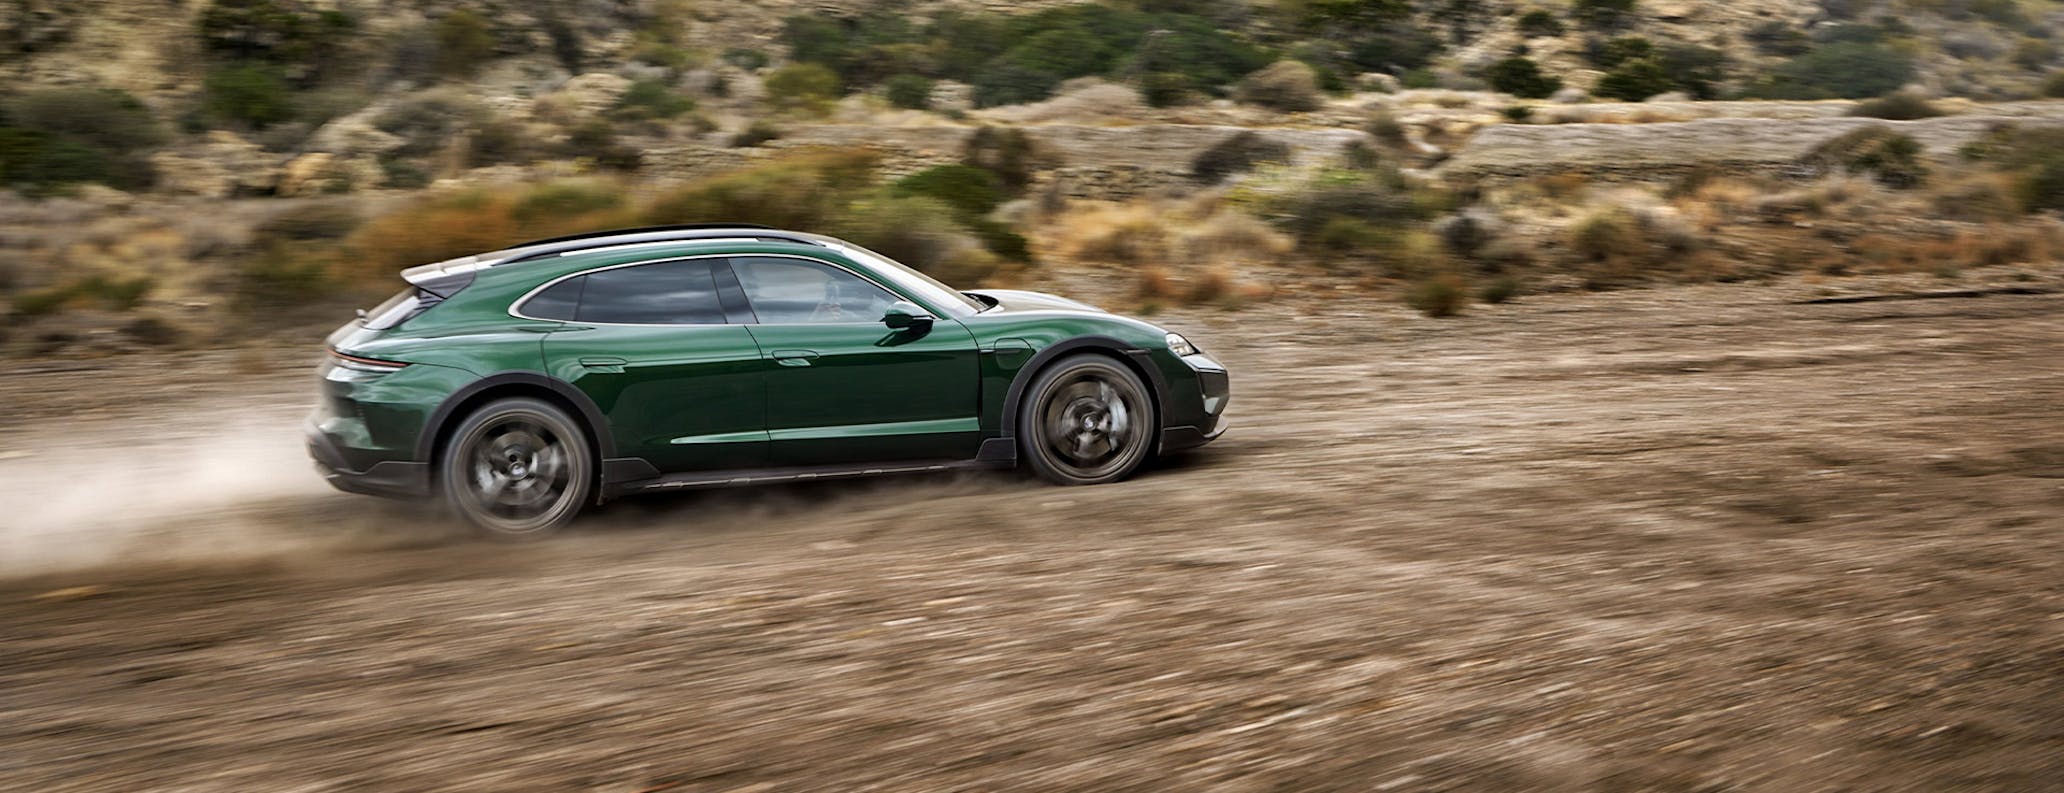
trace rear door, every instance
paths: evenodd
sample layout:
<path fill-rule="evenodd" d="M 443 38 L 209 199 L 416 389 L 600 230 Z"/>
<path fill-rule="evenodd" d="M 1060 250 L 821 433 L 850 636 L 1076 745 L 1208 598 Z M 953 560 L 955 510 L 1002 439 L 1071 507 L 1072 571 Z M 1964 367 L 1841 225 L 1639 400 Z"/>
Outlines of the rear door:
<path fill-rule="evenodd" d="M 941 317 L 925 327 L 891 331 L 881 321 L 886 309 L 901 298 L 849 270 L 813 258 L 735 255 L 729 262 L 755 317 L 750 332 L 760 348 L 766 380 L 766 417 L 771 461 L 778 465 L 806 465 L 930 459 L 971 459 L 980 439 L 977 344 L 971 333 L 952 318 Z"/>
<path fill-rule="evenodd" d="M 519 313 L 543 319 L 566 319 L 566 324 L 546 336 L 543 345 L 548 372 L 584 391 L 607 417 L 619 457 L 641 457 L 666 472 L 755 467 L 766 462 L 765 377 L 761 353 L 745 325 L 730 323 L 712 275 L 721 259 L 692 258 L 604 268 L 573 276 L 544 289 L 519 307 Z"/>

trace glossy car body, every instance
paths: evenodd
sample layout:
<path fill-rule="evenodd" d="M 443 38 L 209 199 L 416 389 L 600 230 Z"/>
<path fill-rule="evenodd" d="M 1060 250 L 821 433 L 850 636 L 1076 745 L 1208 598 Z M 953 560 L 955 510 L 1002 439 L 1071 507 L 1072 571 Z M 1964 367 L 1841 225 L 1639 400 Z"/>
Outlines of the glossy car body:
<path fill-rule="evenodd" d="M 550 403 L 578 421 L 594 461 L 593 501 L 638 491 L 1018 461 L 1023 392 L 1033 375 L 1062 357 L 1102 356 L 1125 366 L 1151 392 L 1154 453 L 1202 445 L 1220 434 L 1229 389 L 1224 367 L 1160 327 L 1050 295 L 1001 289 L 959 293 L 873 253 L 828 237 L 754 227 L 644 229 L 548 241 L 406 270 L 411 289 L 330 336 L 321 402 L 308 423 L 309 447 L 321 473 L 340 490 L 415 497 L 433 492 L 437 462 L 462 418 L 497 399 L 525 397 Z"/>

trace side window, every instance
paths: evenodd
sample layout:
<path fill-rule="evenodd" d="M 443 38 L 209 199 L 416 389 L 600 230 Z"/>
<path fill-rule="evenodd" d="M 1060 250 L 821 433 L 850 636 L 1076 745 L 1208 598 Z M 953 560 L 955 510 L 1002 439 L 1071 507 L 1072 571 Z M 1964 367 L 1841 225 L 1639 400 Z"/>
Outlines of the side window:
<path fill-rule="evenodd" d="M 586 276 L 576 276 L 557 283 L 533 296 L 519 307 L 519 313 L 537 319 L 574 320 L 579 305 Z"/>
<path fill-rule="evenodd" d="M 851 273 L 829 265 L 799 259 L 763 257 L 738 257 L 730 260 L 758 321 L 764 324 L 820 324 L 877 322 L 898 298 L 876 285 Z"/>
<path fill-rule="evenodd" d="M 577 321 L 629 324 L 725 324 L 726 318 L 717 294 L 709 258 L 666 262 L 594 271 L 585 275 L 576 315 Z"/>

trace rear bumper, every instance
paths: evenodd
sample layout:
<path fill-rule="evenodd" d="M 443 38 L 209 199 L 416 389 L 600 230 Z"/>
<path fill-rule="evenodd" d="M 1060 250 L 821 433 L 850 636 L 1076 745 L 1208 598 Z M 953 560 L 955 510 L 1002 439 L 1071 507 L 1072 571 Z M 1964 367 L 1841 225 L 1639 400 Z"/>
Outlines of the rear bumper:
<path fill-rule="evenodd" d="M 430 490 L 430 465 L 419 462 L 384 461 L 372 464 L 362 471 L 351 469 L 337 441 L 311 422 L 305 428 L 307 448 L 318 472 L 332 487 L 345 492 L 394 498 L 418 498 L 428 495 Z"/>

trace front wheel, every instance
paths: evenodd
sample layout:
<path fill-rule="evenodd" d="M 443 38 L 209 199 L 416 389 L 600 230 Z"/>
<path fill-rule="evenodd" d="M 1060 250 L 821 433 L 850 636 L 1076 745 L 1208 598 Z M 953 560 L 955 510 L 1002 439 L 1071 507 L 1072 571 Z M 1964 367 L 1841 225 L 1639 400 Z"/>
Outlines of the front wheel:
<path fill-rule="evenodd" d="M 1039 475 L 1052 482 L 1068 485 L 1100 484 L 1120 480 L 1132 474 L 1148 456 L 1156 423 L 1155 408 L 1141 379 L 1121 362 L 1099 355 L 1084 354 L 1065 358 L 1039 373 L 1026 392 L 1017 427 L 1024 456 Z"/>
<path fill-rule="evenodd" d="M 548 534 L 571 521 L 590 497 L 594 483 L 592 456 L 583 432 L 569 415 L 550 403 L 528 397 L 494 401 L 470 414 L 449 437 L 439 468 L 439 481 L 446 501 L 464 519 L 496 537 L 525 538 Z"/>

